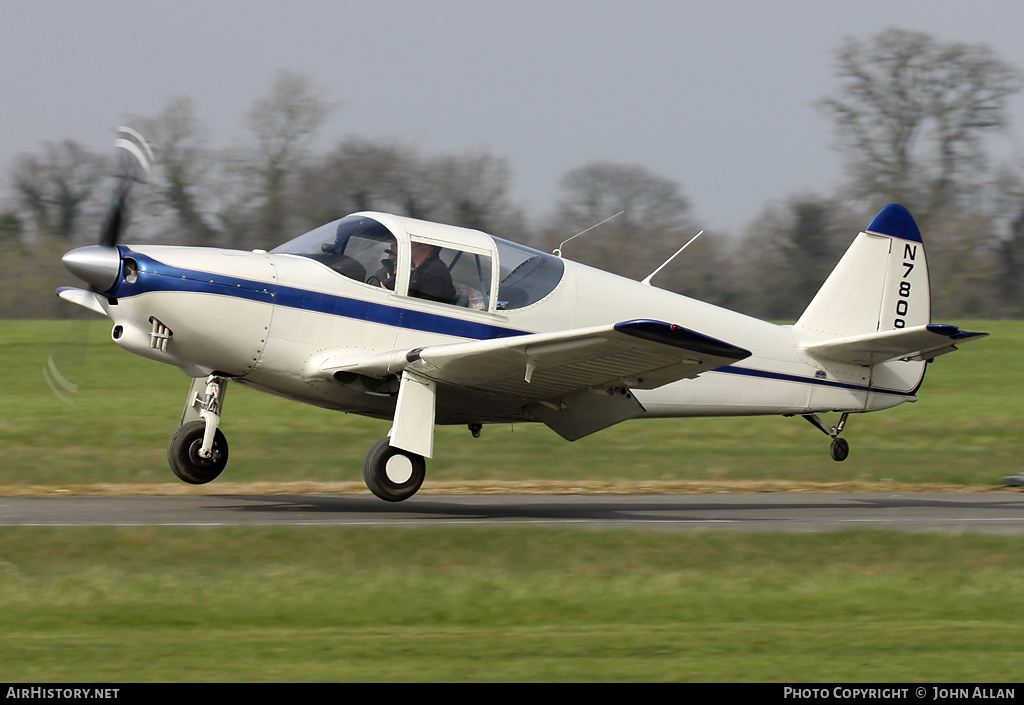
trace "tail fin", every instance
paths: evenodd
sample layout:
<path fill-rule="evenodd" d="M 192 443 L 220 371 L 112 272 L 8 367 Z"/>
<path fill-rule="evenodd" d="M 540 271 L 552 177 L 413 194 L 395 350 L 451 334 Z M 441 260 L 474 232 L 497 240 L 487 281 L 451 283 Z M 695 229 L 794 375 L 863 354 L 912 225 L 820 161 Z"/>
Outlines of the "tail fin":
<path fill-rule="evenodd" d="M 988 334 L 964 331 L 954 325 L 931 325 L 931 307 L 928 269 L 921 235 L 911 215 L 902 205 L 890 204 L 879 212 L 865 231 L 859 234 L 793 328 L 806 333 L 802 349 L 820 358 L 861 365 L 875 365 L 894 360 L 921 362 L 957 349 L 956 344 L 984 337 Z"/>
<path fill-rule="evenodd" d="M 877 214 L 865 231 L 859 234 L 797 322 L 795 327 L 830 337 L 845 337 L 927 325 L 931 319 L 931 307 L 929 277 L 923 242 L 918 227 L 908 210 L 900 204 L 889 204 Z"/>

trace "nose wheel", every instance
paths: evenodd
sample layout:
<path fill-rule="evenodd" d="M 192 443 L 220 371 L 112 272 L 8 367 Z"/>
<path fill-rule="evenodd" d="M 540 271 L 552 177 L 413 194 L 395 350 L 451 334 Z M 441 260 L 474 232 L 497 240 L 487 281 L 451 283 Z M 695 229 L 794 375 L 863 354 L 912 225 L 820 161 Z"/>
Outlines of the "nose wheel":
<path fill-rule="evenodd" d="M 372 446 L 365 459 L 363 473 L 365 483 L 372 493 L 381 499 L 392 502 L 400 502 L 414 495 L 420 487 L 425 477 L 426 462 L 423 456 L 396 448 L 390 445 L 390 439 L 385 437 Z"/>
<path fill-rule="evenodd" d="M 175 475 L 180 479 L 191 484 L 205 484 L 217 478 L 226 466 L 228 458 L 228 446 L 225 436 L 219 429 L 220 414 L 225 396 L 227 378 L 212 374 L 207 379 L 193 379 L 180 426 L 170 439 L 168 447 L 168 462 Z"/>
<path fill-rule="evenodd" d="M 226 466 L 228 458 L 228 446 L 224 434 L 218 429 L 214 435 L 210 457 L 203 457 L 200 452 L 204 444 L 206 421 L 193 421 L 180 426 L 170 439 L 168 450 L 168 462 L 175 475 L 180 479 L 190 484 L 205 484 L 217 478 Z"/>
<path fill-rule="evenodd" d="M 806 420 L 824 433 L 832 438 L 830 449 L 830 454 L 833 460 L 840 462 L 845 460 L 849 454 L 849 442 L 839 436 L 846 424 L 849 414 L 843 412 L 837 425 L 833 427 L 826 424 L 815 414 L 802 415 Z"/>

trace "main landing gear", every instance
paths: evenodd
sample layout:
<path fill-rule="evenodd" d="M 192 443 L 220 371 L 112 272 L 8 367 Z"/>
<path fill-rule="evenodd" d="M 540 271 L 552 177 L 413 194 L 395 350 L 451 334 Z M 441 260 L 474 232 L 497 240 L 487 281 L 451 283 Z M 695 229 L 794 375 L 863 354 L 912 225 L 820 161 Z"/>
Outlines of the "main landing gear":
<path fill-rule="evenodd" d="M 803 415 L 804 418 L 824 433 L 832 438 L 830 452 L 832 459 L 838 462 L 846 459 L 849 454 L 849 443 L 844 439 L 839 437 L 847 421 L 849 414 L 843 412 L 836 427 L 829 426 L 822 421 L 816 414 L 811 414 Z"/>
<path fill-rule="evenodd" d="M 386 437 L 377 442 L 370 450 L 365 458 L 363 472 L 365 483 L 374 495 L 386 501 L 399 502 L 411 497 L 420 489 L 425 477 L 426 461 L 423 455 L 391 446 L 391 437 Z M 479 423 L 472 423 L 467 426 L 474 438 L 480 438 L 483 425 Z"/>
<path fill-rule="evenodd" d="M 363 471 L 364 481 L 372 493 L 381 499 L 392 502 L 399 502 L 409 498 L 416 493 L 425 479 L 426 463 L 423 456 L 391 446 L 389 437 L 385 437 L 372 446 L 365 459 Z"/>
<path fill-rule="evenodd" d="M 406 448 L 411 447 L 429 454 L 432 446 L 433 422 L 433 385 L 414 379 L 409 395 L 414 401 L 405 407 L 406 414 L 396 414 L 396 423 L 391 435 L 373 445 L 365 458 L 363 472 L 365 483 L 374 495 L 386 501 L 399 502 L 415 495 L 425 479 L 426 463 L 425 456 Z M 168 461 L 175 475 L 189 484 L 205 484 L 217 478 L 226 466 L 228 458 L 228 446 L 225 435 L 218 429 L 228 378 L 214 374 L 205 379 L 199 378 L 193 380 L 180 425 L 171 438 L 168 447 Z M 476 437 L 480 432 L 480 424 L 471 424 L 470 429 Z M 391 445 L 397 432 L 402 448 Z"/>
<path fill-rule="evenodd" d="M 180 426 L 171 438 L 168 447 L 168 462 L 175 475 L 180 479 L 191 484 L 205 484 L 218 477 L 226 465 L 228 458 L 228 445 L 225 437 L 218 427 L 228 379 L 212 374 L 207 380 L 197 379 L 193 382 Z"/>

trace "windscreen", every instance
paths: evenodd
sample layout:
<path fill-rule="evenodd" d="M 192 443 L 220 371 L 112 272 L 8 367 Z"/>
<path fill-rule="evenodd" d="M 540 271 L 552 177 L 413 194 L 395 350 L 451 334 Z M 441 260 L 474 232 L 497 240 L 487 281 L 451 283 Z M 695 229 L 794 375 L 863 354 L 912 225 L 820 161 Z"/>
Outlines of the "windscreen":
<path fill-rule="evenodd" d="M 272 250 L 271 254 L 291 254 L 307 257 L 323 263 L 346 277 L 368 284 L 374 278 L 381 278 L 382 271 L 390 264 L 393 268 L 393 259 L 389 262 L 388 250 L 394 252 L 397 245 L 396 239 L 389 229 L 374 219 L 363 216 L 348 216 L 315 229 Z"/>
<path fill-rule="evenodd" d="M 561 280 L 564 273 L 564 264 L 560 258 L 495 237 L 500 263 L 500 281 L 498 295 L 498 308 L 505 310 L 523 308 L 539 301 L 549 295 Z"/>

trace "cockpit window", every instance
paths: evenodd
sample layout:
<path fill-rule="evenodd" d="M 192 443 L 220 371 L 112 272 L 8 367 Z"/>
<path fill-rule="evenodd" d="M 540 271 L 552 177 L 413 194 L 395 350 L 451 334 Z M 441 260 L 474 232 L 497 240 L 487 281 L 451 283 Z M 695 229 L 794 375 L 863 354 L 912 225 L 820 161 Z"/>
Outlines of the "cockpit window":
<path fill-rule="evenodd" d="M 505 310 L 523 308 L 539 301 L 551 293 L 561 280 L 564 273 L 564 264 L 560 258 L 495 237 L 500 263 L 500 281 L 498 293 L 498 309 Z"/>
<path fill-rule="evenodd" d="M 491 281 L 491 256 L 447 248 L 441 248 L 438 253 L 439 258 L 448 268 L 455 290 L 455 296 L 451 302 L 455 305 L 476 310 L 486 310 L 490 299 Z M 410 284 L 410 294 L 416 296 Z"/>
<path fill-rule="evenodd" d="M 374 219 L 362 216 L 349 216 L 315 229 L 272 250 L 272 254 L 291 254 L 303 256 L 319 261 L 345 276 L 360 282 L 378 286 L 389 263 L 388 251 L 395 252 L 397 248 L 396 238 L 386 227 Z M 393 269 L 393 259 L 389 262 Z"/>
<path fill-rule="evenodd" d="M 411 256 L 412 264 L 407 291 L 410 297 L 477 310 L 487 310 L 490 298 L 491 282 L 491 257 L 483 254 L 433 244 L 413 238 L 411 242 Z M 393 277 L 384 282 L 384 286 L 390 289 L 396 285 Z"/>

